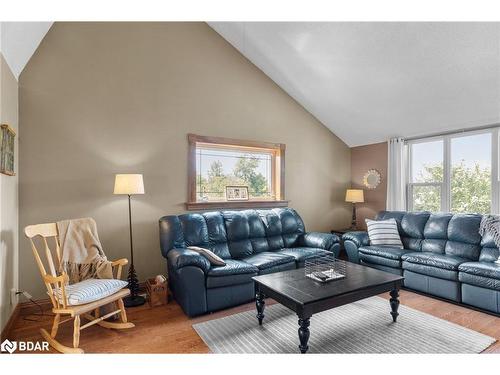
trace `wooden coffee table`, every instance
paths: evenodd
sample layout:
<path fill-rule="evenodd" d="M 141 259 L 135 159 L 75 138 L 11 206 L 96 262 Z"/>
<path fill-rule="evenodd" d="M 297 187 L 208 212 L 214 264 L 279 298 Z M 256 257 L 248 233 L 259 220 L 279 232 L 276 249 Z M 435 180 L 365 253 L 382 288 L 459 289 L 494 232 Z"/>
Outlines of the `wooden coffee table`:
<path fill-rule="evenodd" d="M 314 314 L 386 292 L 390 292 L 390 304 L 393 323 L 397 320 L 399 303 L 399 290 L 404 280 L 402 276 L 396 275 L 353 263 L 346 262 L 346 278 L 323 283 L 317 282 L 305 276 L 304 268 L 253 277 L 257 288 L 256 298 L 257 318 L 261 326 L 264 318 L 265 297 L 270 297 L 295 312 L 298 317 L 298 334 L 300 343 L 299 348 L 302 353 L 306 353 L 308 349 L 310 318 Z"/>

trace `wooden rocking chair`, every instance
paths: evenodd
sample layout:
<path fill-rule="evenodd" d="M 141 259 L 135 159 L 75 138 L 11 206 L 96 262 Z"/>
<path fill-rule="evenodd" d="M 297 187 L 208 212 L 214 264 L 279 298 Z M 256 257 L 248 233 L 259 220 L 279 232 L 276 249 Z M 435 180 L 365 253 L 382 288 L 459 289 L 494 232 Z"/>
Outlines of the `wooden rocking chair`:
<path fill-rule="evenodd" d="M 61 259 L 61 252 L 56 222 L 27 226 L 24 231 L 31 243 L 34 256 L 53 306 L 52 311 L 55 315 L 50 335 L 44 328 L 40 329 L 41 335 L 53 348 L 62 353 L 85 353 L 79 346 L 80 331 L 95 324 L 99 325 L 105 328 L 118 329 L 125 329 L 134 327 L 133 323 L 128 322 L 124 305 L 122 298 L 130 294 L 129 289 L 125 288 L 105 298 L 86 304 L 72 306 L 68 302 L 65 287 L 69 278 L 65 273 L 57 275 Z M 60 325 L 74 319 L 73 342 L 73 348 L 63 345 L 55 339 Z M 50 273 L 47 273 L 34 240 L 36 236 L 41 236 L 48 267 Z M 114 276 L 117 280 L 121 277 L 122 267 L 129 262 L 126 258 L 112 262 Z M 99 308 L 108 304 L 117 305 L 118 309 L 101 316 Z M 51 237 L 55 243 L 55 253 L 57 262 L 54 262 L 53 253 L 48 244 Z M 122 322 L 112 322 L 104 320 L 119 313 Z M 84 325 L 80 324 L 80 316 L 90 321 Z M 70 316 L 61 321 L 61 316 Z"/>

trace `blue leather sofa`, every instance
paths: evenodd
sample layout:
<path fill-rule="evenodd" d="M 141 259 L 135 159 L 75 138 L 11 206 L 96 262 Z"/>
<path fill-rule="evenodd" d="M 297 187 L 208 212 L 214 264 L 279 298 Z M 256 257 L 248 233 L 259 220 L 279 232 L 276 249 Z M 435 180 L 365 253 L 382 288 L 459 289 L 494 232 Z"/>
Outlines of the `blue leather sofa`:
<path fill-rule="evenodd" d="M 405 276 L 404 286 L 408 288 L 469 305 L 495 313 L 500 313 L 500 265 L 495 262 L 500 253 L 490 236 L 481 237 L 478 233 L 482 215 L 472 214 L 460 214 L 417 212 L 382 211 L 377 215 L 376 220 L 394 218 L 397 222 L 404 249 L 379 246 L 371 246 L 366 232 L 350 232 L 343 235 L 344 245 L 350 261 L 363 264 L 371 267 Z"/>
<path fill-rule="evenodd" d="M 338 257 L 340 249 L 339 239 L 336 235 L 323 233 L 306 233 L 303 221 L 295 210 L 288 208 L 267 210 L 223 211 L 184 214 L 177 216 L 165 216 L 160 219 L 160 242 L 162 255 L 167 259 L 169 282 L 174 297 L 188 316 L 195 316 L 251 301 L 256 294 L 252 276 L 277 272 L 303 266 L 306 259 L 333 253 Z M 212 266 L 206 258 L 194 251 L 187 249 L 188 245 L 208 248 L 225 260 L 227 266 Z"/>

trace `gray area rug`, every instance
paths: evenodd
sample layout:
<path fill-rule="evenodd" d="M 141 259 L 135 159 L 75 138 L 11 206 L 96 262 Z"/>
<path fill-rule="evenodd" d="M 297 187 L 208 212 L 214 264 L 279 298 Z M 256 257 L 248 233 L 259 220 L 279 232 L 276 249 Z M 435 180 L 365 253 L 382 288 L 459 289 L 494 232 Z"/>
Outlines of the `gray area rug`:
<path fill-rule="evenodd" d="M 399 315 L 397 323 L 393 323 L 390 313 L 389 301 L 379 297 L 373 297 L 317 314 L 311 318 L 309 348 L 309 353 L 479 353 L 497 340 L 485 335 L 402 305 L 399 308 Z M 263 325 L 259 326 L 253 310 L 193 325 L 193 327 L 213 353 L 298 353 L 297 315 L 279 303 L 266 307 Z"/>

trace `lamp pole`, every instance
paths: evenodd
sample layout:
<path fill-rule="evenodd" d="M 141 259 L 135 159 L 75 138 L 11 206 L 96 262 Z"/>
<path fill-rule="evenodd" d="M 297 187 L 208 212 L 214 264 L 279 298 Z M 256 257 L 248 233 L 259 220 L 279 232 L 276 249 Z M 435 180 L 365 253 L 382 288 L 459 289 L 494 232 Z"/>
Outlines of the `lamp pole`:
<path fill-rule="evenodd" d="M 131 215 L 131 194 L 128 194 L 129 225 L 130 241 L 130 255 L 131 261 L 128 273 L 128 277 L 127 279 L 128 283 L 128 287 L 130 291 L 130 296 L 124 298 L 124 305 L 127 307 L 131 307 L 143 305 L 145 303 L 145 299 L 141 296 L 138 295 L 139 291 L 139 283 L 135 269 L 134 265 L 133 248 L 132 220 Z"/>
<path fill-rule="evenodd" d="M 357 225 L 356 210 L 355 204 L 356 203 L 352 202 L 352 215 L 351 228 L 349 229 L 356 229 Z"/>

